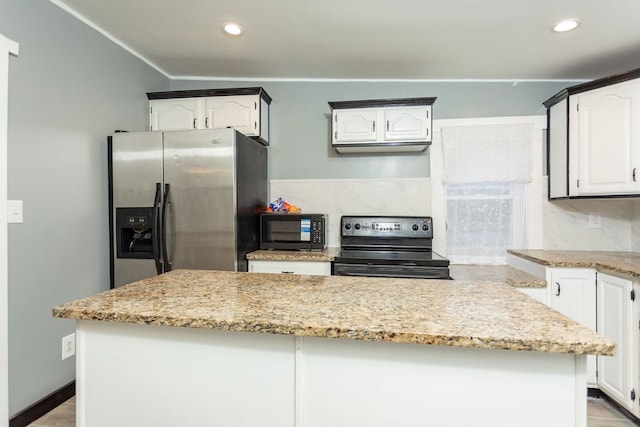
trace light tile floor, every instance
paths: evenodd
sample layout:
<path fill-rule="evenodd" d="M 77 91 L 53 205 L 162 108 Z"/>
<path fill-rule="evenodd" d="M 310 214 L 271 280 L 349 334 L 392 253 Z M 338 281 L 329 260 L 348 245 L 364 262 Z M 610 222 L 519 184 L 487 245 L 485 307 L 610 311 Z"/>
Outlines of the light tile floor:
<path fill-rule="evenodd" d="M 597 398 L 588 398 L 588 416 L 587 427 L 632 427 L 638 425 L 627 418 L 618 411 L 605 399 Z M 75 396 L 42 417 L 32 423 L 27 427 L 75 427 Z"/>

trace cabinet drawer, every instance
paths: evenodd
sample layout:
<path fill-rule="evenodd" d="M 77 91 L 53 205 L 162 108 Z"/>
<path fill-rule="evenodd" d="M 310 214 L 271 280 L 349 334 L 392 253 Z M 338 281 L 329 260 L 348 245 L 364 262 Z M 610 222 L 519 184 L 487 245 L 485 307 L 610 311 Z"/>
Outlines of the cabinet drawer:
<path fill-rule="evenodd" d="M 249 262 L 249 271 L 259 273 L 272 273 L 291 274 L 314 275 L 325 275 L 327 276 L 331 274 L 331 266 L 330 262 L 298 261 L 273 261 L 251 260 Z"/>

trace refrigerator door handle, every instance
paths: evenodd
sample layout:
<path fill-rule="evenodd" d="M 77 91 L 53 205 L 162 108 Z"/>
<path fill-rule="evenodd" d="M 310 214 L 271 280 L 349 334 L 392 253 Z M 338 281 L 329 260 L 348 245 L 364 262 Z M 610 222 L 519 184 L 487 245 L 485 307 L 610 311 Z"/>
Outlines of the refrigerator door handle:
<path fill-rule="evenodd" d="M 168 249 L 167 244 L 167 210 L 169 202 L 170 196 L 170 184 L 165 183 L 164 197 L 162 211 L 162 230 L 161 234 L 162 238 L 162 244 L 164 264 L 164 271 L 167 272 L 171 271 L 171 263 L 169 259 Z"/>
<path fill-rule="evenodd" d="M 161 259 L 161 251 L 160 246 L 161 232 L 160 228 L 161 224 L 160 222 L 161 214 L 160 216 L 161 208 L 161 183 L 157 182 L 154 200 L 153 211 L 153 225 L 154 229 L 153 244 L 153 253 L 157 274 L 162 274 L 163 271 Z"/>

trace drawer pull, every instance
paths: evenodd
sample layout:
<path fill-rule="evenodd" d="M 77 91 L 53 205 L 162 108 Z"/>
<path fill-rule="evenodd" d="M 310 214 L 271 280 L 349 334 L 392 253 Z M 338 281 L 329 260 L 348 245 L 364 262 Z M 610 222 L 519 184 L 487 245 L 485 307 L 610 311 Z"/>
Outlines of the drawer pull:
<path fill-rule="evenodd" d="M 281 271 L 282 274 L 294 274 L 294 272 L 292 271 Z"/>
<path fill-rule="evenodd" d="M 557 293 L 554 295 L 559 296 L 560 296 L 561 292 L 561 287 L 559 282 L 556 282 L 557 288 Z"/>

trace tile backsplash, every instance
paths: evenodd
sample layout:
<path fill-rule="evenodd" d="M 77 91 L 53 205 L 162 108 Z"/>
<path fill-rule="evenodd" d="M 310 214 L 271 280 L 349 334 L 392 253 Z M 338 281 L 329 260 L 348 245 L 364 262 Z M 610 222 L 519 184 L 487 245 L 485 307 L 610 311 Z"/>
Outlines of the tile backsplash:
<path fill-rule="evenodd" d="M 406 179 L 338 179 L 270 180 L 270 202 L 281 196 L 285 201 L 301 208 L 302 212 L 327 214 L 329 222 L 328 229 L 328 246 L 340 246 L 339 228 L 341 215 L 366 215 L 427 216 L 431 213 L 430 178 L 408 178 Z"/>
<path fill-rule="evenodd" d="M 640 199 L 630 198 L 595 199 L 576 199 L 547 201 L 546 190 L 543 195 L 543 249 L 554 250 L 592 250 L 615 251 L 640 251 Z M 596 214 L 600 216 L 601 228 L 589 228 L 589 214 Z"/>
<path fill-rule="evenodd" d="M 631 250 L 636 252 L 640 252 L 640 200 L 635 200 L 632 202 L 633 208 L 632 231 L 631 234 Z"/>
<path fill-rule="evenodd" d="M 296 179 L 270 180 L 270 201 L 279 197 L 301 208 L 304 213 L 326 213 L 329 217 L 328 236 L 328 246 L 340 246 L 339 226 L 341 215 L 407 215 L 425 216 L 432 215 L 434 204 L 443 203 L 432 199 L 430 178 L 409 178 L 405 179 Z M 640 199 L 625 198 L 613 199 L 580 199 L 548 201 L 543 189 L 542 217 L 530 226 L 542 228 L 542 249 L 557 250 L 640 251 Z M 601 228 L 589 228 L 588 218 L 590 213 L 600 214 Z M 543 186 L 546 190 L 546 181 Z"/>

